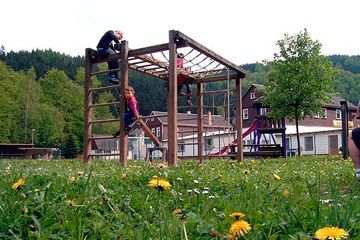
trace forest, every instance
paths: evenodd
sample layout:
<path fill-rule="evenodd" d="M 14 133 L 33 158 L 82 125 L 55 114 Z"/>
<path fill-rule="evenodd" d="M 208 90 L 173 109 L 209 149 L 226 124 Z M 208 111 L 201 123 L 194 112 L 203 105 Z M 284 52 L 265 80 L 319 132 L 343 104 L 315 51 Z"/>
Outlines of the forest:
<path fill-rule="evenodd" d="M 72 153 L 82 153 L 84 98 L 84 56 L 78 56 L 74 57 L 57 52 L 50 50 L 39 50 L 14 52 L 12 51 L 5 54 L 0 54 L 0 143 L 31 143 L 32 139 L 37 147 L 51 147 L 60 148 L 65 156 L 74 157 Z M 135 89 L 141 115 L 147 115 L 154 111 L 166 111 L 166 88 L 163 81 L 131 70 L 129 76 L 129 84 Z M 343 98 L 356 105 L 360 98 L 360 56 L 332 55 L 329 58 L 337 70 L 335 91 Z M 264 84 L 268 80 L 269 66 L 263 63 L 258 62 L 241 65 L 247 72 L 247 76 L 242 82 L 242 91 L 245 92 L 252 83 Z M 224 114 L 228 105 L 224 93 L 214 96 L 205 96 L 204 103 L 210 111 L 217 114 Z M 95 110 L 94 115 L 96 119 L 112 118 L 118 116 L 119 109 L 113 108 L 100 108 Z M 99 103 L 104 102 L 116 101 L 119 93 L 115 91 L 101 92 L 94 96 L 94 101 Z M 110 134 L 118 128 L 116 123 L 103 125 L 99 124 L 94 126 L 93 132 L 100 134 Z M 227 81 L 222 82 L 208 83 L 204 86 L 205 92 L 217 89 L 227 89 Z M 106 75 L 101 75 L 93 81 L 98 86 L 109 85 Z M 106 70 L 106 63 L 97 65 L 98 70 Z M 185 105 L 185 99 L 180 99 L 179 105 Z M 230 105 L 234 102 L 231 96 Z M 233 88 L 230 83 L 229 89 Z"/>

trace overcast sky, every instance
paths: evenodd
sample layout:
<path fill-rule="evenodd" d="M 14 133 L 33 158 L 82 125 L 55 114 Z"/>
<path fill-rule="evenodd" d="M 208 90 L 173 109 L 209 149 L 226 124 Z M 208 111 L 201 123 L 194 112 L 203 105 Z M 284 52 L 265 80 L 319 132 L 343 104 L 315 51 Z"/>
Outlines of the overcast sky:
<path fill-rule="evenodd" d="M 306 27 L 313 40 L 318 40 L 323 44 L 322 53 L 326 55 L 336 54 L 359 55 L 360 33 L 359 27 L 360 21 L 360 0 L 217 0 L 124 0 L 21 0 L 1 0 L 0 5 L 0 44 L 4 45 L 7 51 L 12 51 L 39 49 L 49 49 L 74 56 L 83 55 L 87 47 L 95 48 L 100 38 L 105 31 L 112 29 L 121 29 L 124 33 L 124 39 L 129 40 L 129 47 L 133 49 L 164 43 L 168 41 L 168 31 L 173 29 L 180 31 L 229 60 L 236 64 L 254 63 L 273 59 L 273 54 L 278 51 L 276 44 L 277 40 L 282 39 L 285 33 L 292 35 L 300 32 Z"/>

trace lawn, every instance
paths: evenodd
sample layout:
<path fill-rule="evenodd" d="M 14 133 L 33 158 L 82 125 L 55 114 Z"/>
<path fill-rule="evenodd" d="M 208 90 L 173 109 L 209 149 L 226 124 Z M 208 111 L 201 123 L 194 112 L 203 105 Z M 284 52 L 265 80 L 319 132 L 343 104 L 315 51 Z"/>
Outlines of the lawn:
<path fill-rule="evenodd" d="M 360 239 L 360 183 L 354 177 L 351 161 L 329 156 L 307 157 L 303 156 L 284 159 L 246 160 L 241 165 L 231 160 L 215 160 L 207 161 L 204 166 L 199 166 L 196 161 L 180 160 L 178 167 L 168 167 L 162 164 L 148 165 L 143 162 L 131 161 L 128 168 L 121 168 L 116 160 L 94 160 L 92 165 L 88 166 L 78 160 L 0 160 L 0 239 L 167 239 L 171 240 L 182 239 L 314 239 L 316 231 L 328 227 L 336 227 L 337 231 L 345 232 L 343 237 L 349 239 Z"/>

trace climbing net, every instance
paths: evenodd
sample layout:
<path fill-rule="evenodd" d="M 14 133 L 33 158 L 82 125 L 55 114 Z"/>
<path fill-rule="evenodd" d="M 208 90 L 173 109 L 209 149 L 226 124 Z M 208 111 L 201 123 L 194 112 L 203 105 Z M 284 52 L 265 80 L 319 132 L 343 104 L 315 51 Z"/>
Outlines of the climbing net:
<path fill-rule="evenodd" d="M 188 76 L 189 78 L 196 79 L 204 78 L 210 76 L 215 76 L 221 74 L 228 74 L 226 66 L 213 59 L 205 54 L 194 49 L 190 47 L 184 47 L 178 49 L 178 54 L 182 53 L 184 56 L 183 68 L 178 68 L 178 74 L 182 74 Z M 167 80 L 169 76 L 169 50 L 147 54 L 129 57 L 129 67 L 138 71 L 143 72 L 162 79 Z"/>

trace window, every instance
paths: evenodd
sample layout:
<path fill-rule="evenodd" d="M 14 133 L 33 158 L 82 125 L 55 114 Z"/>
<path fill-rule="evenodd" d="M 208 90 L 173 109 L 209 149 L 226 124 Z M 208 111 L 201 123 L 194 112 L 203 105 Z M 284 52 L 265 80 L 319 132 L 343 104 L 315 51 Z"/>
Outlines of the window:
<path fill-rule="evenodd" d="M 266 115 L 267 111 L 267 109 L 265 108 L 260 108 L 260 115 Z"/>
<path fill-rule="evenodd" d="M 313 136 L 307 136 L 309 137 L 304 137 L 305 147 L 305 151 L 313 151 L 314 147 L 313 138 Z"/>
<path fill-rule="evenodd" d="M 243 110 L 243 119 L 245 120 L 249 118 L 248 113 L 248 109 L 246 108 L 244 109 Z"/>
<path fill-rule="evenodd" d="M 156 130 L 157 129 L 153 128 L 151 130 L 154 135 L 155 135 Z"/>
<path fill-rule="evenodd" d="M 336 109 L 336 118 L 337 120 L 341 120 L 341 110 L 340 109 Z"/>
<path fill-rule="evenodd" d="M 315 119 L 319 119 L 320 118 L 320 114 L 318 113 L 316 114 L 314 114 L 313 117 Z"/>
<path fill-rule="evenodd" d="M 157 127 L 156 130 L 156 135 L 159 139 L 160 135 L 160 127 Z"/>
<path fill-rule="evenodd" d="M 321 109 L 323 110 L 323 113 L 322 118 L 325 119 L 327 118 L 327 109 L 325 108 Z"/>
<path fill-rule="evenodd" d="M 177 143 L 178 148 L 178 152 L 185 152 L 185 144 L 184 146 L 185 141 L 179 141 L 178 145 Z"/>
<path fill-rule="evenodd" d="M 255 99 L 256 97 L 255 93 L 251 92 L 253 93 L 250 93 L 250 99 Z"/>
<path fill-rule="evenodd" d="M 213 139 L 211 138 L 206 138 L 204 139 L 205 145 L 205 151 L 212 150 L 213 148 Z"/>

